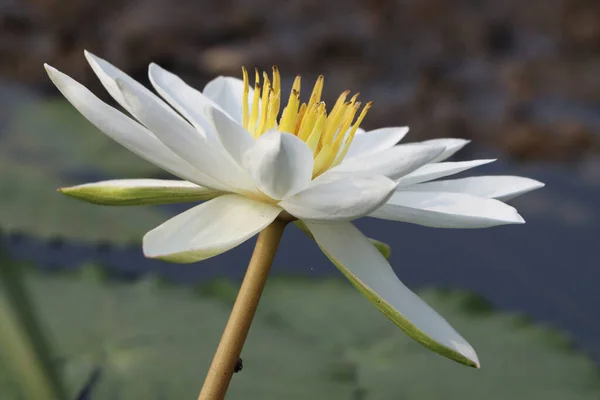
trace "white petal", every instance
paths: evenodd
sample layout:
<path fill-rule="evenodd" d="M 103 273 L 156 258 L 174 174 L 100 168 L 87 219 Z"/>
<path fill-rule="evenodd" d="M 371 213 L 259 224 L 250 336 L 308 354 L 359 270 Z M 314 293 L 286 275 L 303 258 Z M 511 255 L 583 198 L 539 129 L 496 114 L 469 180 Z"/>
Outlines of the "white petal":
<path fill-rule="evenodd" d="M 220 76 L 214 79 L 207 84 L 202 92 L 206 96 L 219 105 L 230 116 L 239 124 L 241 124 L 242 103 L 244 86 L 243 81 L 237 78 Z M 249 89 L 249 103 L 250 103 L 254 92 L 251 86 Z"/>
<path fill-rule="evenodd" d="M 279 214 L 282 210 L 278 207 L 256 201 L 237 195 L 225 195 L 199 205 L 169 220 L 145 235 L 143 239 L 144 254 L 151 258 L 158 258 L 172 262 L 189 263 L 206 259 L 224 252 L 244 242 L 269 225 Z"/>
<path fill-rule="evenodd" d="M 59 189 L 60 192 L 74 198 L 96 204 L 121 206 L 128 205 L 147 205 L 166 204 L 184 202 L 195 202 L 207 200 L 217 197 L 224 193 L 205 188 L 187 181 L 149 179 L 119 179 L 83 184 Z"/>
<path fill-rule="evenodd" d="M 444 319 L 400 281 L 387 261 L 360 231 L 349 222 L 341 223 L 307 223 L 308 228 L 323 251 L 360 292 L 364 294 L 370 301 L 392 321 L 414 339 L 439 354 L 471 366 L 478 367 L 479 361 L 473 348 Z"/>
<path fill-rule="evenodd" d="M 208 117 L 214 127 L 218 138 L 221 144 L 238 164 L 238 165 L 243 166 L 244 162 L 244 154 L 256 144 L 256 141 L 248 131 L 236 122 L 218 110 L 212 109 L 209 113 Z"/>
<path fill-rule="evenodd" d="M 103 102 L 86 88 L 68 76 L 50 66 L 45 65 L 49 77 L 65 97 L 93 124 L 111 138 L 148 161 L 182 178 L 210 188 L 222 189 L 223 186 L 182 159 L 168 148 L 144 127 L 121 112 Z"/>
<path fill-rule="evenodd" d="M 428 164 L 399 179 L 399 187 L 402 187 L 414 184 L 428 181 L 451 175 L 456 174 L 475 167 L 490 163 L 495 161 L 495 159 L 484 159 L 480 160 L 476 160 L 457 162 L 445 162 Z"/>
<path fill-rule="evenodd" d="M 445 160 L 453 155 L 469 143 L 470 143 L 470 140 L 461 139 L 453 138 L 442 138 L 438 139 L 433 139 L 419 142 L 423 144 L 437 145 L 441 145 L 446 148 L 444 152 L 439 156 L 431 162 L 439 162 Z"/>
<path fill-rule="evenodd" d="M 536 180 L 524 177 L 514 176 L 480 176 L 478 177 L 469 177 L 461 179 L 438 181 L 424 183 L 411 186 L 405 189 L 410 191 L 427 192 L 445 192 L 462 193 L 485 198 L 491 198 L 506 201 L 515 197 L 534 190 L 543 187 L 543 183 Z M 398 190 L 405 190 L 403 187 Z"/>
<path fill-rule="evenodd" d="M 207 136 L 216 138 L 219 144 L 223 145 L 236 162 L 241 165 L 242 154 L 254 144 L 254 138 L 240 125 L 236 122 L 216 103 L 197 90 L 191 87 L 178 77 L 155 64 L 151 64 L 149 70 L 150 80 L 159 93 L 175 108 L 200 130 L 211 133 Z"/>
<path fill-rule="evenodd" d="M 362 155 L 366 155 L 387 149 L 397 144 L 406 134 L 410 129 L 407 127 L 390 127 L 388 128 L 383 128 L 356 135 L 349 148 L 346 157 L 348 159 Z"/>
<path fill-rule="evenodd" d="M 395 182 L 383 176 L 342 175 L 334 179 L 317 179 L 311 183 L 309 188 L 279 203 L 284 209 L 297 218 L 304 220 L 352 220 L 368 214 L 385 203 L 393 193 L 396 186 Z"/>
<path fill-rule="evenodd" d="M 440 147 L 416 144 L 396 146 L 389 149 L 365 156 L 357 157 L 343 162 L 330 170 L 333 173 L 343 172 L 346 173 L 360 173 L 372 175 L 383 175 L 393 179 L 398 179 L 426 164 L 436 157 L 444 151 L 444 147 Z"/>
<path fill-rule="evenodd" d="M 525 222 L 516 209 L 497 200 L 478 197 L 466 194 L 439 192 L 396 191 L 387 203 L 369 215 L 378 218 L 417 224 L 430 227 L 443 228 L 484 228 L 508 224 L 520 224 Z"/>
<path fill-rule="evenodd" d="M 152 63 L 149 68 L 149 77 L 152 84 L 160 95 L 174 108 L 179 112 L 201 132 L 205 132 L 209 136 L 214 134 L 212 125 L 206 121 L 209 116 L 209 110 L 216 108 L 223 112 L 225 112 L 219 105 L 204 95 L 198 90 L 188 85 L 179 77 L 165 70 L 156 64 Z"/>
<path fill-rule="evenodd" d="M 110 63 L 103 59 L 94 55 L 86 50 L 84 53 L 88 62 L 100 80 L 103 85 L 112 97 L 124 108 L 129 111 L 129 106 L 125 101 L 122 94 L 117 85 L 115 80 L 118 78 L 140 91 L 144 92 L 149 96 L 155 96 L 151 91 L 122 71 Z"/>
<path fill-rule="evenodd" d="M 256 186 L 264 193 L 274 199 L 282 199 L 295 194 L 307 187 L 312 179 L 313 157 L 311 150 L 302 140 L 292 134 L 271 130 L 260 137 L 252 148 L 245 153 L 243 163 L 253 179 Z"/>
<path fill-rule="evenodd" d="M 222 148 L 216 146 L 208 140 L 156 96 L 149 96 L 143 91 L 117 78 L 116 82 L 121 91 L 130 111 L 136 118 L 150 129 L 162 142 L 186 161 L 224 185 L 231 191 L 253 191 L 254 189 L 245 171 L 235 163 Z"/>

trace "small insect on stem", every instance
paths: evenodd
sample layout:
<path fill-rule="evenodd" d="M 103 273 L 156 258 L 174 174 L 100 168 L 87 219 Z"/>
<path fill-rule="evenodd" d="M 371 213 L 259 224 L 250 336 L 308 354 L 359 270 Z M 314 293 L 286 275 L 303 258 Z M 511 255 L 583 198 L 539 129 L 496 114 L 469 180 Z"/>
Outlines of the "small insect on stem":
<path fill-rule="evenodd" d="M 243 361 L 241 357 L 238 359 L 234 368 L 234 373 L 236 373 L 240 372 L 243 368 Z"/>

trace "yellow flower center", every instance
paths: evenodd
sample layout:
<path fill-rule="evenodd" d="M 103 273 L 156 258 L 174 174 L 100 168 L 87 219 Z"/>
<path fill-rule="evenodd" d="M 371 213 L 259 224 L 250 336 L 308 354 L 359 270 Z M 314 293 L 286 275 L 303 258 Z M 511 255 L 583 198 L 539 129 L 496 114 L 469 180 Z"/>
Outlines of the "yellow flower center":
<path fill-rule="evenodd" d="M 301 76 L 296 76 L 287 104 L 284 108 L 278 123 L 277 118 L 279 114 L 281 99 L 280 76 L 278 68 L 273 66 L 272 81 L 264 71 L 262 87 L 259 72 L 255 70 L 254 94 L 251 100 L 251 110 L 249 103 L 249 79 L 247 70 L 242 67 L 244 87 L 242 106 L 242 124 L 256 139 L 270 129 L 276 128 L 280 131 L 292 133 L 308 144 L 314 156 L 313 178 L 341 163 L 347 152 L 359 126 L 371 106 L 372 102 L 366 104 L 356 119 L 355 118 L 362 103 L 357 102 L 358 92 L 350 100 L 346 101 L 350 91 L 346 91 L 340 95 L 329 113 L 327 113 L 325 104 L 321 99 L 324 80 L 323 76 L 319 76 L 313 88 L 311 96 L 307 103 L 300 104 L 300 96 Z"/>

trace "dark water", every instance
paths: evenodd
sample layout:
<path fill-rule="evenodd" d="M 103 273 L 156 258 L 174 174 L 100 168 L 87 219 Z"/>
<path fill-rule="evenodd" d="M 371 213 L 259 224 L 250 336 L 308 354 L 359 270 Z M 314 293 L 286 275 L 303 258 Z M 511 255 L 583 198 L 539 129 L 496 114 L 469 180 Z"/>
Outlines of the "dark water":
<path fill-rule="evenodd" d="M 499 162 L 470 171 L 469 175 L 496 174 L 515 174 L 529 176 L 543 181 L 548 185 L 544 189 L 527 195 L 513 202 L 527 221 L 526 225 L 501 227 L 482 230 L 441 230 L 372 219 L 358 220 L 357 224 L 366 234 L 389 243 L 392 247 L 391 263 L 402 280 L 412 288 L 428 286 L 462 288 L 482 295 L 502 310 L 524 313 L 539 321 L 548 323 L 558 328 L 574 339 L 575 344 L 600 363 L 600 295 L 597 289 L 600 279 L 598 256 L 600 241 L 599 207 L 600 203 L 600 161 L 591 158 L 574 165 L 513 165 Z M 2 236 L 2 245 L 18 260 L 30 261 L 44 269 L 75 268 L 87 262 L 95 262 L 106 266 L 110 272 L 133 279 L 152 273 L 179 283 L 197 283 L 220 277 L 240 280 L 253 247 L 253 239 L 222 255 L 194 265 L 175 265 L 143 258 L 140 246 L 121 247 L 113 245 L 55 241 L 47 243 L 28 236 Z M 293 226 L 286 233 L 276 258 L 273 273 L 317 278 L 339 274 L 313 242 Z M 460 152 L 461 160 L 476 157 L 498 157 L 491 150 L 475 149 Z M 10 103 L 0 107 L 0 133 L 3 118 L 10 110 Z M 540 110 L 552 114 L 556 105 L 551 101 Z M 591 123 L 597 123 L 586 110 L 581 109 Z M 170 207 L 174 213 L 187 207 Z"/>

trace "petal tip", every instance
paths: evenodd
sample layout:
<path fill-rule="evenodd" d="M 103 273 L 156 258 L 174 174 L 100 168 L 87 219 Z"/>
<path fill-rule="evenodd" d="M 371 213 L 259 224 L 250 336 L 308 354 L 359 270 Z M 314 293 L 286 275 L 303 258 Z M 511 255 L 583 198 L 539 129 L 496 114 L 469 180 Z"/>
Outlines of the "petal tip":
<path fill-rule="evenodd" d="M 469 359 L 469 363 L 466 364 L 466 365 L 475 369 L 481 369 L 481 365 L 477 357 L 475 355 L 474 359 Z"/>
<path fill-rule="evenodd" d="M 98 57 L 86 49 L 84 49 L 84 55 L 89 62 L 91 62 L 96 60 L 100 57 Z"/>
<path fill-rule="evenodd" d="M 56 74 L 58 71 L 57 69 L 46 63 L 43 64 L 43 65 L 48 74 L 49 75 L 51 76 Z"/>
<path fill-rule="evenodd" d="M 152 61 L 149 65 L 149 73 L 152 74 L 161 71 L 162 69 L 157 63 L 153 62 Z"/>
<path fill-rule="evenodd" d="M 526 222 L 525 220 L 520 214 L 516 213 L 514 223 L 517 224 L 525 224 Z"/>
<path fill-rule="evenodd" d="M 546 186 L 547 185 L 543 182 L 535 180 L 532 179 L 532 190 L 535 190 L 540 189 Z"/>

